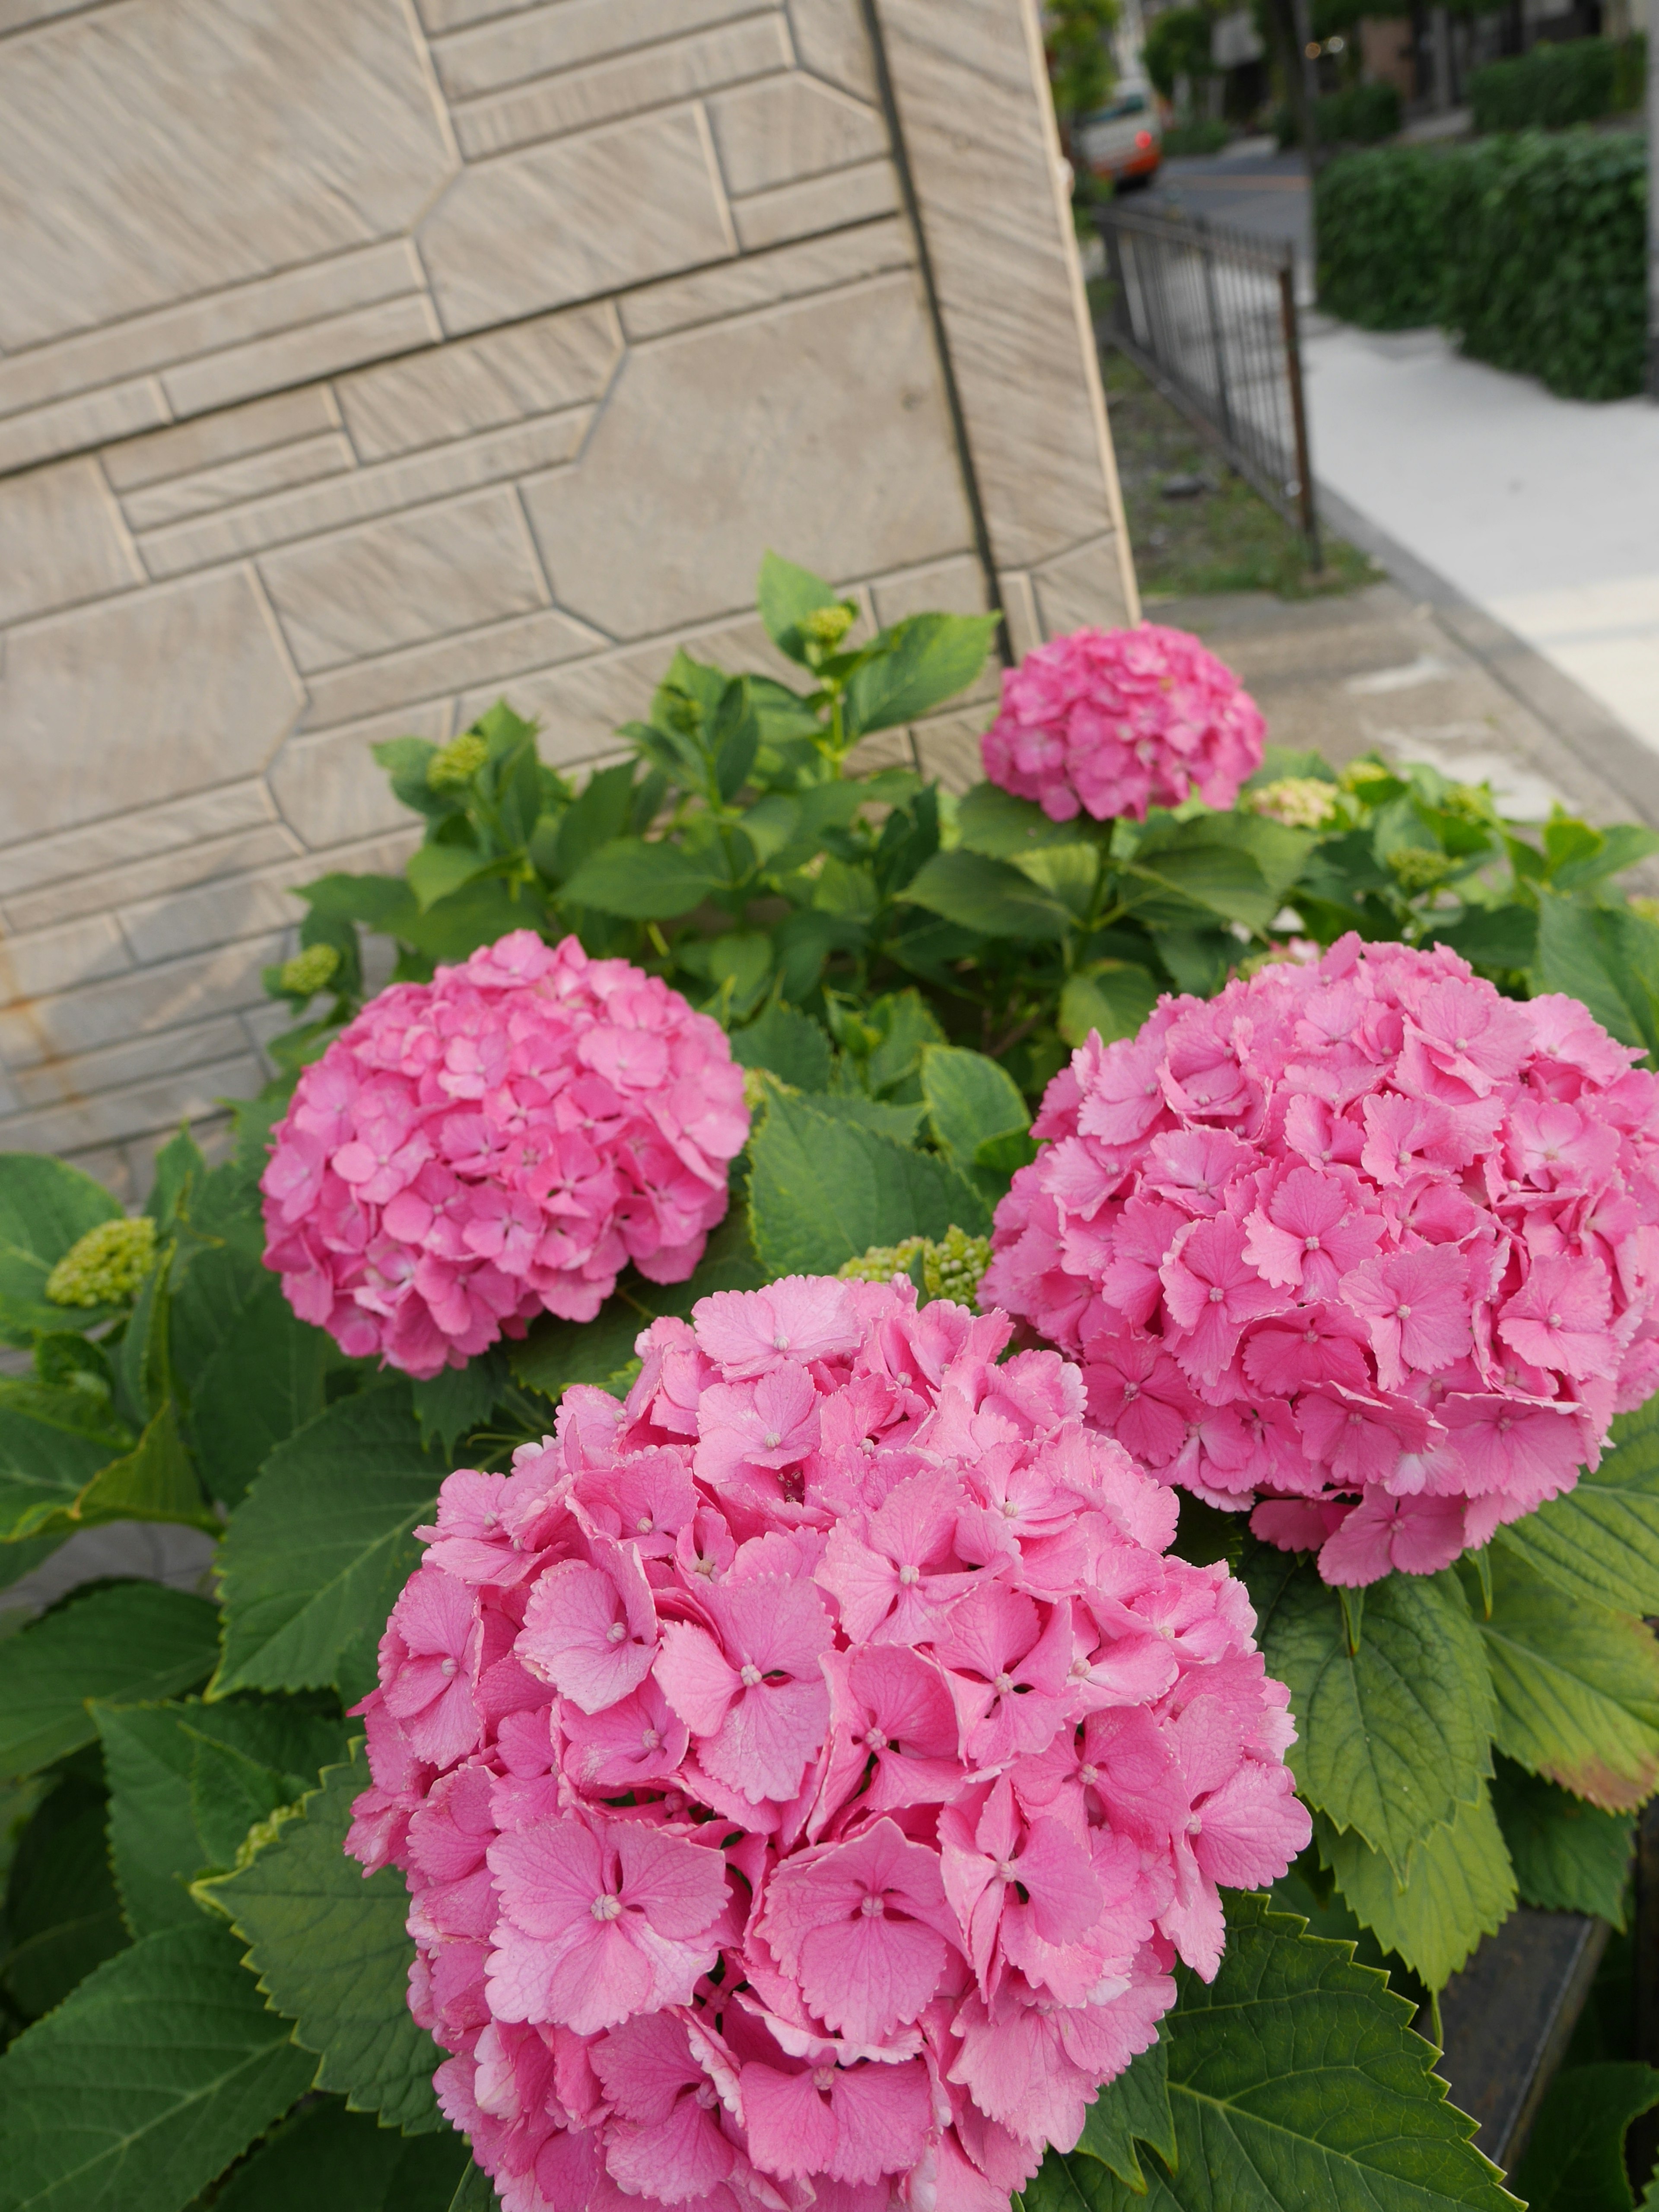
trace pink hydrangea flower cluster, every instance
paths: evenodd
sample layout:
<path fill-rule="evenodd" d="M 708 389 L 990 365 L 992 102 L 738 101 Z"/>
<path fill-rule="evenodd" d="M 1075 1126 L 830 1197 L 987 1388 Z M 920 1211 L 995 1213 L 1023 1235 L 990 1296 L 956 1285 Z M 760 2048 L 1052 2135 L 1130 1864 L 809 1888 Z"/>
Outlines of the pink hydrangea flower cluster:
<path fill-rule="evenodd" d="M 1051 2142 L 1071 2147 L 1097 2087 L 1155 2039 L 1177 1953 L 1211 1978 L 1224 1936 L 1217 1887 L 1273 1880 L 1310 1836 L 1282 1755 L 1294 1736 L 1284 1687 L 1266 1677 L 1245 1591 L 1225 1570 L 1165 1558 L 1176 1501 L 1085 1423 L 1082 1379 L 1052 1351 L 1003 1358 L 1012 1324 L 896 1285 L 789 1277 L 757 1293 L 718 1293 L 640 1337 L 643 1368 L 624 1401 L 576 1387 L 562 1401 L 556 1438 L 520 1449 L 509 1476 L 454 1473 L 380 1650 L 380 1686 L 364 1704 L 373 1785 L 358 1799 L 347 1848 L 368 1867 L 400 1866 L 411 1890 L 411 2009 L 451 2054 L 435 2077 L 441 2102 L 514 2212 L 694 2205 L 702 2212 L 1004 2212 Z"/>
<path fill-rule="evenodd" d="M 719 1025 L 663 983 L 621 960 L 591 960 L 573 935 L 552 949 L 528 930 L 512 933 L 425 984 L 398 984 L 380 994 L 301 1076 L 262 1180 L 269 1267 L 280 1272 L 288 1301 L 302 1319 L 325 1327 L 349 1356 L 376 1354 L 419 1378 L 459 1365 L 544 1310 L 574 1322 L 592 1319 L 629 1261 L 657 1283 L 689 1278 L 728 1203 L 727 1165 L 748 1136 L 742 1076 Z"/>
<path fill-rule="evenodd" d="M 1240 785 L 1261 765 L 1265 726 L 1258 708 L 1229 669 L 1187 632 L 1145 623 L 1138 628 L 1110 631 L 1088 628 L 1039 646 L 1003 677 L 1001 712 L 981 741 L 986 777 L 1016 796 L 1036 802 L 1055 822 L 1073 819 L 1082 809 L 1098 820 L 1123 816 L 1143 820 L 1150 805 L 1176 806 L 1194 790 L 1212 808 L 1231 807 Z"/>
<path fill-rule="evenodd" d="M 1346 937 L 1314 964 L 1274 963 L 1209 1001 L 1165 997 L 1133 1041 L 1087 1041 L 1051 1084 L 1034 1132 L 1043 1147 L 1000 1206 L 983 1291 L 1082 1363 L 1092 1419 L 1146 1468 L 1225 1510 L 1254 1506 L 1254 1531 L 1287 1549 L 1313 1548 L 1328 1582 L 1359 1586 L 1392 1570 L 1430 1573 L 1574 1483 L 1580 1463 L 1595 1465 L 1613 1413 L 1640 1404 L 1659 1384 L 1659 1085 L 1569 996 L 1509 1001 L 1445 947 L 1420 951 Z"/>

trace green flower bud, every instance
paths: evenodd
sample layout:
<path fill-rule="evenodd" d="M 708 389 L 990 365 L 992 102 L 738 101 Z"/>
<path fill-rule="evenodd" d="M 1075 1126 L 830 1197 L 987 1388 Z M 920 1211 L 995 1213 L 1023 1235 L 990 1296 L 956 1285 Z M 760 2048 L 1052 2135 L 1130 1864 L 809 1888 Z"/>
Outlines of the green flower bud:
<path fill-rule="evenodd" d="M 46 1297 L 53 1304 L 69 1307 L 88 1307 L 131 1302 L 152 1263 L 155 1247 L 155 1223 L 147 1216 L 105 1221 L 83 1235 L 53 1267 L 46 1284 Z"/>
<path fill-rule="evenodd" d="M 1278 780 L 1249 794 L 1246 802 L 1254 812 L 1287 826 L 1312 829 L 1322 828 L 1336 817 L 1340 810 L 1336 787 L 1317 778 L 1291 777 Z"/>
<path fill-rule="evenodd" d="M 334 976 L 342 962 L 338 949 L 327 944 L 317 944 L 307 948 L 282 964 L 277 976 L 281 991 L 295 997 L 307 999 L 322 990 Z"/>
<path fill-rule="evenodd" d="M 879 1282 L 890 1281 L 907 1275 L 915 1255 L 927 1252 L 927 1239 L 915 1236 L 895 1246 L 872 1248 L 860 1256 L 845 1262 L 837 1271 L 840 1278 Z"/>
<path fill-rule="evenodd" d="M 1409 894 L 1430 890 L 1443 883 L 1452 870 L 1452 860 L 1443 854 L 1426 848 L 1405 846 L 1389 855 L 1389 865 L 1402 890 Z"/>
<path fill-rule="evenodd" d="M 838 1269 L 840 1278 L 882 1282 L 907 1277 L 917 1255 L 921 1255 L 922 1285 L 928 1297 L 943 1297 L 972 1307 L 979 1282 L 990 1261 L 989 1238 L 972 1236 L 952 1225 L 941 1241 L 915 1236 L 891 1247 L 875 1247 Z"/>
<path fill-rule="evenodd" d="M 953 1224 L 941 1241 L 927 1243 L 923 1259 L 923 1283 L 931 1297 L 945 1298 L 969 1307 L 974 1306 L 979 1283 L 989 1263 L 991 1252 L 988 1237 L 970 1236 Z"/>
<path fill-rule="evenodd" d="M 1482 787 L 1462 784 L 1453 784 L 1447 790 L 1441 803 L 1443 811 L 1455 818 L 1476 825 L 1490 826 L 1497 817 L 1489 795 Z"/>
<path fill-rule="evenodd" d="M 843 603 L 813 610 L 802 617 L 799 626 L 805 638 L 826 652 L 833 652 L 842 642 L 857 619 L 857 610 Z"/>
<path fill-rule="evenodd" d="M 459 789 L 466 786 L 488 761 L 489 752 L 485 740 L 470 731 L 453 739 L 436 752 L 428 763 L 426 780 L 429 787 L 435 791 Z"/>

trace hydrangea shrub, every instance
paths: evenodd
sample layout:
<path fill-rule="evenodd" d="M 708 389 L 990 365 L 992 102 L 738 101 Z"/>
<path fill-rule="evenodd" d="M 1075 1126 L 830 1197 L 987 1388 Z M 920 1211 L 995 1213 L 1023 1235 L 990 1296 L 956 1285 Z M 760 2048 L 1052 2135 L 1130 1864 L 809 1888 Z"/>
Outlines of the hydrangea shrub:
<path fill-rule="evenodd" d="M 1659 1084 L 1572 999 L 1506 1000 L 1446 947 L 1419 951 L 1346 938 L 1315 963 L 1274 963 L 1208 1001 L 1165 997 L 1135 1038 L 1082 1046 L 1052 1085 L 1033 1131 L 1043 1147 L 1000 1206 L 984 1291 L 1083 1364 L 1092 1420 L 1145 1467 L 1224 1510 L 1251 1508 L 1255 1533 L 1288 1549 L 1315 1549 L 1328 1582 L 1362 1585 L 1392 1570 L 1431 1573 L 1575 1483 L 1580 1465 L 1595 1466 L 1613 1413 L 1641 1404 L 1659 1379 Z"/>
<path fill-rule="evenodd" d="M 1270 1881 L 1310 1836 L 1283 1755 L 1293 1735 L 1283 1687 L 1265 1676 L 1247 1595 L 1226 1570 L 1169 1557 L 1176 1500 L 1085 1422 L 1082 1379 L 1053 1352 L 1005 1352 L 1012 1324 L 893 1284 L 789 1277 L 759 1292 L 718 1294 L 641 1336 L 643 1368 L 623 1403 L 588 1388 L 566 1393 L 556 1438 L 519 1450 L 510 1475 L 453 1474 L 380 1650 L 380 1685 L 365 1705 L 373 1786 L 359 1799 L 349 1846 L 370 1869 L 392 1861 L 406 1872 L 417 1952 L 410 2004 L 447 2050 L 438 2094 L 513 2212 L 561 2212 L 574 2205 L 797 2203 L 879 2212 L 892 2201 L 1001 2212 L 1054 2145 L 1073 2146 L 1097 2089 L 1154 2040 L 1177 1955 L 1212 1979 L 1224 1938 L 1218 1887 Z"/>
<path fill-rule="evenodd" d="M 397 984 L 375 998 L 301 1074 L 264 1175 L 267 1255 L 296 1314 L 328 1329 L 349 1356 L 375 1354 L 417 1377 L 459 1365 L 544 1310 L 572 1321 L 592 1320 L 629 1261 L 653 1282 L 686 1280 L 727 1206 L 727 1168 L 748 1133 L 742 1077 L 721 1028 L 665 985 L 621 960 L 591 960 L 574 935 L 553 948 L 521 929 L 422 984 Z"/>
<path fill-rule="evenodd" d="M 1194 792 L 1212 808 L 1230 808 L 1243 782 L 1261 766 L 1266 727 L 1259 709 L 1230 670 L 1189 633 L 1146 622 L 1129 629 L 1084 629 L 1036 647 L 1002 678 L 1001 710 L 981 742 L 986 776 L 1013 795 L 1036 802 L 1057 823 L 1085 811 L 1098 821 L 1120 817 L 1143 821 L 1150 806 L 1176 807 Z"/>

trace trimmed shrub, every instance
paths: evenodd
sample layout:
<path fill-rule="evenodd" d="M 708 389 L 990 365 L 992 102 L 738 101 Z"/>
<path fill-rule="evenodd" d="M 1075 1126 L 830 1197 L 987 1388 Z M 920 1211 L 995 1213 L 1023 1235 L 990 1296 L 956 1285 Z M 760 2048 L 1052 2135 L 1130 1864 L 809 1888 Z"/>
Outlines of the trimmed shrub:
<path fill-rule="evenodd" d="M 1163 135 L 1164 155 L 1171 158 L 1208 155 L 1222 151 L 1236 136 L 1233 126 L 1220 119 L 1194 119 L 1169 126 Z"/>
<path fill-rule="evenodd" d="M 1401 128 L 1401 106 L 1397 89 L 1389 83 L 1361 83 L 1320 98 L 1316 104 L 1316 127 L 1321 145 L 1371 146 L 1394 136 Z M 1274 110 L 1273 127 L 1281 151 L 1297 143 L 1297 133 L 1294 113 L 1286 103 Z"/>
<path fill-rule="evenodd" d="M 1646 147 L 1639 136 L 1577 132 L 1553 138 L 1536 132 L 1467 148 L 1447 166 L 1443 222 L 1449 247 L 1439 319 L 1471 356 L 1536 377 L 1563 396 L 1601 400 L 1635 394 L 1644 389 L 1646 341 Z"/>
<path fill-rule="evenodd" d="M 1522 58 L 1493 63 L 1473 73 L 1468 93 L 1477 134 L 1507 132 L 1534 127 L 1560 129 L 1600 118 L 1640 102 L 1644 42 L 1636 40 L 1618 43 L 1593 36 L 1558 46 L 1542 45 Z"/>
<path fill-rule="evenodd" d="M 1639 392 L 1644 380 L 1646 149 L 1638 135 L 1576 132 L 1552 137 L 1535 132 L 1446 149 L 1386 149 L 1344 155 L 1319 178 L 1316 204 L 1320 302 L 1330 312 L 1370 329 L 1396 329 L 1438 322 L 1457 336 L 1465 353 L 1502 368 L 1536 376 L 1563 396 L 1601 399 Z"/>
<path fill-rule="evenodd" d="M 1621 115 L 1641 108 L 1645 101 L 1648 48 L 1646 33 L 1638 33 L 1617 46 L 1612 112 Z"/>
<path fill-rule="evenodd" d="M 1317 178 L 1316 202 L 1319 298 L 1327 310 L 1368 329 L 1399 329 L 1432 324 L 1439 318 L 1447 242 L 1443 222 L 1448 156 L 1437 149 L 1403 148 L 1355 152 L 1334 161 Z"/>
<path fill-rule="evenodd" d="M 1401 97 L 1395 86 L 1386 82 L 1358 83 L 1318 101 L 1316 121 L 1322 140 L 1328 143 L 1351 143 L 1363 146 L 1373 145 L 1396 134 L 1401 125 Z"/>

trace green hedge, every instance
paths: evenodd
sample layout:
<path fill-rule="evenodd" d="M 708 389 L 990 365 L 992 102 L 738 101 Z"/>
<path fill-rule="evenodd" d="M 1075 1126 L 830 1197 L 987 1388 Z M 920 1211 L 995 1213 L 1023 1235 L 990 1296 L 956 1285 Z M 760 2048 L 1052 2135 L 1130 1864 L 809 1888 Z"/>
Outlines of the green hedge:
<path fill-rule="evenodd" d="M 1534 132 L 1446 149 L 1389 149 L 1346 155 L 1332 163 L 1318 180 L 1316 204 L 1320 300 L 1330 312 L 1368 328 L 1393 329 L 1437 322 L 1455 334 L 1467 355 L 1538 378 L 1561 395 L 1600 400 L 1640 392 L 1644 381 L 1646 149 L 1638 135 L 1575 132 L 1553 137 Z"/>
<path fill-rule="evenodd" d="M 1394 136 L 1401 127 L 1401 109 L 1399 92 L 1389 83 L 1361 83 L 1320 98 L 1316 104 L 1316 127 L 1321 146 L 1346 145 L 1370 146 Z M 1273 127 L 1279 148 L 1285 149 L 1297 142 L 1296 118 L 1288 105 L 1282 104 L 1274 111 Z"/>
<path fill-rule="evenodd" d="M 1444 276 L 1445 154 L 1432 149 L 1401 148 L 1355 152 L 1334 160 L 1317 178 L 1316 208 L 1320 302 L 1328 311 L 1368 329 L 1396 329 L 1431 324 L 1437 320 Z"/>
<path fill-rule="evenodd" d="M 1473 73 L 1468 85 L 1475 131 L 1483 134 L 1515 131 L 1533 127 L 1559 129 L 1597 119 L 1641 104 L 1645 63 L 1645 40 L 1639 36 L 1620 43 L 1592 37 L 1559 46 L 1540 46 L 1522 58 L 1493 63 Z"/>
<path fill-rule="evenodd" d="M 1448 165 L 1445 229 L 1449 248 L 1440 320 L 1459 336 L 1464 352 L 1498 367 L 1538 376 L 1553 390 L 1567 396 L 1599 400 L 1636 394 L 1644 389 L 1646 346 L 1646 150 L 1637 135 L 1574 132 L 1554 139 L 1535 133 L 1480 143 Z"/>

